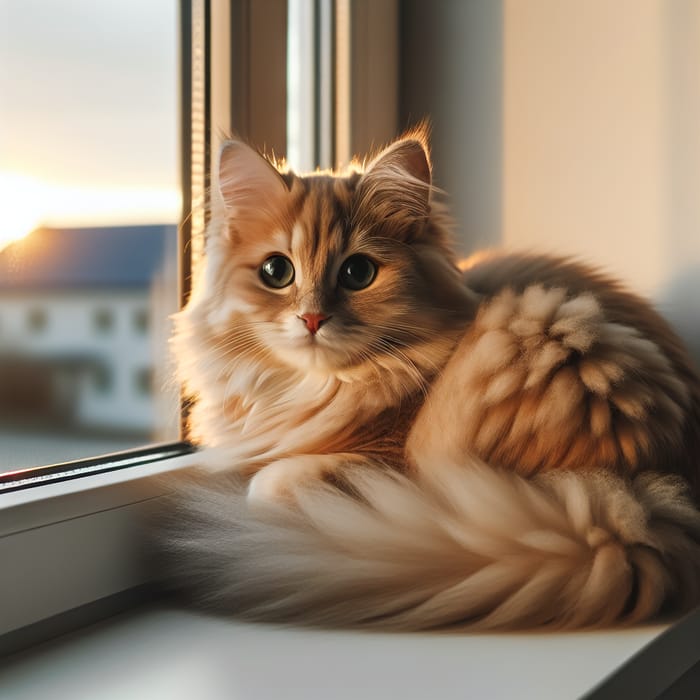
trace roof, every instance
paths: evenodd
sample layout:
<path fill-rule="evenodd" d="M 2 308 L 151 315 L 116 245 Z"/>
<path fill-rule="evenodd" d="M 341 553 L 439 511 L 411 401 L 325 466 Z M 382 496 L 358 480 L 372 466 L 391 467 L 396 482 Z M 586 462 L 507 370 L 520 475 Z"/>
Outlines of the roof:
<path fill-rule="evenodd" d="M 171 250 L 175 251 L 176 225 L 141 225 L 85 228 L 41 228 L 0 250 L 0 290 L 41 289 L 136 288 L 148 287 L 155 272 L 161 267 L 166 251 L 166 242 L 172 242 Z"/>

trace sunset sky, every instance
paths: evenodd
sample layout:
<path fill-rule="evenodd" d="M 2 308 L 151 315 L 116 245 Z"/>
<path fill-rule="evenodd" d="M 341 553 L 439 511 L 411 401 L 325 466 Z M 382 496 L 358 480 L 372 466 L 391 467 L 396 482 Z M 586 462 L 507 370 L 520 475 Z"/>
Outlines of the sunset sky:
<path fill-rule="evenodd" d="M 177 142 L 177 0 L 0 0 L 0 246 L 38 225 L 78 225 L 176 222 L 179 216 Z"/>

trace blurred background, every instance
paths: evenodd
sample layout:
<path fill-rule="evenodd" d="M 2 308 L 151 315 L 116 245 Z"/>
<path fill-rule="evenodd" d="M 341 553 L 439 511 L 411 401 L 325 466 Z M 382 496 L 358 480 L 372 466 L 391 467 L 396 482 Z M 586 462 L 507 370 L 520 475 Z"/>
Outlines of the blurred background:
<path fill-rule="evenodd" d="M 346 164 L 353 154 L 370 152 L 424 118 L 431 122 L 435 183 L 450 196 L 461 253 L 498 246 L 572 255 L 597 264 L 655 302 L 700 358 L 700 3 L 695 0 L 284 0 L 21 0 L 0 0 L 0 470 L 61 461 L 178 437 L 178 398 L 167 360 L 168 315 L 177 308 L 176 230 L 181 218 L 180 139 L 183 130 L 193 128 L 191 172 L 198 171 L 203 190 L 218 138 L 233 129 L 261 148 L 284 155 L 297 170 Z M 177 22 L 191 12 L 193 28 L 208 22 L 203 41 L 209 63 L 194 50 L 192 84 L 179 73 L 183 46 Z M 191 89 L 192 102 L 202 92 L 208 100 L 198 124 L 181 114 L 178 100 Z M 198 92 L 198 71 L 212 71 L 206 90 Z"/>
<path fill-rule="evenodd" d="M 168 315 L 177 309 L 176 233 L 180 217 L 177 1 L 171 0 L 92 2 L 85 0 L 0 0 L 0 470 L 65 461 L 177 438 L 177 390 L 168 386 L 167 355 Z"/>

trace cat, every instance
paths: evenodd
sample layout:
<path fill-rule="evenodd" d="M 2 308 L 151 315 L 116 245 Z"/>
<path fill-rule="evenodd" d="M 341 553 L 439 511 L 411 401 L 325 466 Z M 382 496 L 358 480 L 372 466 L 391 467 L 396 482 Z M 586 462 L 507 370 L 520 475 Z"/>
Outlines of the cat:
<path fill-rule="evenodd" d="M 220 154 L 218 192 L 208 229 L 204 262 L 187 306 L 176 316 L 173 343 L 178 377 L 191 401 L 189 436 L 201 449 L 202 476 L 179 485 L 158 528 L 172 584 L 189 590 L 198 604 L 251 619 L 412 630 L 454 625 L 471 629 L 568 628 L 634 623 L 667 610 L 686 610 L 700 601 L 700 381 L 679 339 L 648 303 L 583 263 L 549 256 L 486 252 L 459 263 L 453 250 L 449 215 L 434 186 L 425 131 L 419 130 L 396 140 L 364 167 L 356 163 L 345 173 L 317 172 L 303 177 L 274 164 L 240 141 L 225 142 Z"/>

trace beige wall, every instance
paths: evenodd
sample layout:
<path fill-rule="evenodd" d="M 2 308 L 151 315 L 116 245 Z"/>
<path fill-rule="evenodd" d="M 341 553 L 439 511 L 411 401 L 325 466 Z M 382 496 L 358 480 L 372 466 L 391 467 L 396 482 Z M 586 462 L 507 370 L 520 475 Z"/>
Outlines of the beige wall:
<path fill-rule="evenodd" d="M 673 112 L 694 93 L 695 131 L 700 124 L 697 100 L 700 71 L 700 3 L 659 0 L 590 0 L 586 2 L 554 0 L 507 1 L 504 6 L 504 121 L 503 236 L 506 244 L 535 246 L 581 254 L 603 263 L 648 293 L 659 292 L 682 260 L 678 246 L 700 261 L 700 235 L 693 246 L 671 230 L 680 223 L 673 214 L 675 183 L 697 174 L 697 143 L 681 158 L 674 157 L 674 132 L 679 126 Z M 682 81 L 673 59 L 679 48 L 672 46 L 680 16 L 669 8 L 685 5 L 694 8 L 696 72 L 687 71 Z M 697 205 L 690 214 L 699 225 Z"/>
<path fill-rule="evenodd" d="M 700 3 L 696 0 L 470 0 L 465 2 L 408 0 L 404 5 L 404 36 L 411 45 L 422 41 L 423 68 L 403 50 L 411 73 L 403 73 L 402 106 L 405 121 L 430 113 L 433 120 L 437 182 L 452 195 L 465 250 L 492 244 L 573 254 L 599 264 L 626 280 L 634 289 L 652 296 L 700 352 L 700 297 Z"/>

